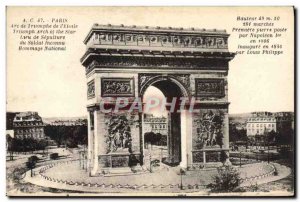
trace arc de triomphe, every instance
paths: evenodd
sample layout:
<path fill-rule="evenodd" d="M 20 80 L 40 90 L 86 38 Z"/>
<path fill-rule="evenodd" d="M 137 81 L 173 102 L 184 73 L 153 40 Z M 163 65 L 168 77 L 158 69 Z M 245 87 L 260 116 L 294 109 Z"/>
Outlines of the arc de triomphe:
<path fill-rule="evenodd" d="M 229 142 L 228 97 L 228 85 L 227 78 L 230 60 L 234 59 L 234 54 L 228 51 L 228 35 L 225 30 L 216 30 L 151 27 L 100 25 L 94 24 L 83 42 L 87 48 L 85 53 L 81 59 L 81 63 L 86 68 L 87 88 L 88 130 L 88 165 L 91 175 L 99 175 L 115 168 L 125 168 L 134 163 L 144 164 L 143 113 L 137 110 L 130 112 L 125 108 L 117 113 L 100 111 L 100 103 L 105 103 L 106 108 L 115 107 L 117 97 L 126 97 L 131 103 L 138 97 L 142 98 L 146 89 L 150 86 L 154 86 L 161 90 L 168 100 L 175 97 L 195 98 L 194 109 L 192 113 L 186 108 L 179 113 L 168 113 L 169 126 L 168 145 L 168 156 L 165 161 L 168 165 L 179 165 L 186 168 L 192 166 L 214 164 L 219 162 L 222 151 L 228 159 Z"/>

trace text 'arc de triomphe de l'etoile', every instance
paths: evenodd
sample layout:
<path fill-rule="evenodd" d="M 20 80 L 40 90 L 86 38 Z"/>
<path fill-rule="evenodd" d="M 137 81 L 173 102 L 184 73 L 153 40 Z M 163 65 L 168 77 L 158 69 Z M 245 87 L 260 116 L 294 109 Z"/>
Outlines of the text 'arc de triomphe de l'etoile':
<path fill-rule="evenodd" d="M 100 110 L 100 104 L 105 98 L 110 97 L 109 101 L 105 101 L 106 106 L 114 106 L 116 97 L 125 97 L 132 101 L 136 98 L 143 98 L 144 93 L 149 86 L 153 86 L 161 90 L 167 99 L 174 97 L 195 97 L 194 109 L 192 113 L 186 109 L 178 113 L 168 113 L 169 126 L 168 131 L 168 155 L 165 160 L 167 164 L 180 166 L 186 168 L 220 163 L 220 156 L 225 155 L 228 159 L 229 142 L 228 93 L 228 85 L 227 78 L 230 60 L 234 59 L 234 54 L 228 51 L 228 35 L 225 30 L 188 29 L 167 27 L 151 27 L 102 25 L 94 24 L 83 42 L 87 48 L 81 59 L 81 63 L 86 68 L 87 88 L 88 134 L 88 164 L 89 172 L 93 176 L 108 172 L 115 168 L 127 167 L 134 161 L 140 165 L 144 164 L 143 112 L 137 111 L 129 111 L 125 108 L 117 113 L 105 113 Z M 122 139 L 120 144 L 113 143 L 117 137 Z"/>

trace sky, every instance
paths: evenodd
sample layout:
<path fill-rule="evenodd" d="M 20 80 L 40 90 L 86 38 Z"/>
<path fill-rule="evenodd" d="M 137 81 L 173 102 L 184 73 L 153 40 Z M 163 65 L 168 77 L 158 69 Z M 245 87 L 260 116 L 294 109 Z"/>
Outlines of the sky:
<path fill-rule="evenodd" d="M 169 27 L 182 27 L 187 28 L 192 27 L 210 29 L 226 29 L 229 34 L 229 51 L 236 52 L 238 44 L 246 42 L 238 38 L 238 33 L 232 33 L 232 28 L 241 24 L 236 20 L 237 16 L 257 16 L 266 15 L 275 16 L 280 13 L 279 27 L 289 27 L 282 40 L 277 41 L 283 45 L 284 54 L 279 56 L 249 55 L 238 55 L 229 63 L 228 86 L 229 113 L 240 113 L 256 111 L 294 111 L 294 90 L 293 25 L 293 21 L 290 14 L 277 8 L 231 8 L 172 7 L 120 7 L 116 8 L 106 7 L 87 7 L 83 8 L 75 7 L 52 7 L 48 8 L 22 7 L 15 7 L 7 9 L 7 95 L 6 102 L 8 111 L 37 111 L 43 117 L 69 117 L 86 115 L 86 84 L 85 71 L 79 60 L 86 50 L 83 40 L 94 23 L 102 24 L 154 26 Z M 66 52 L 36 52 L 18 51 L 18 40 L 20 36 L 12 33 L 11 23 L 21 23 L 24 18 L 36 18 L 43 17 L 49 19 L 58 17 L 67 18 L 69 22 L 78 24 L 78 31 L 66 40 L 67 48 Z"/>

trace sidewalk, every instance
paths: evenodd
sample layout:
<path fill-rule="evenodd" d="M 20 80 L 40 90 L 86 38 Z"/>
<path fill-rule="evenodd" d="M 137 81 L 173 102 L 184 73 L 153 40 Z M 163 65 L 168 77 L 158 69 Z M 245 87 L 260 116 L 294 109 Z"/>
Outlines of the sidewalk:
<path fill-rule="evenodd" d="M 291 169 L 283 165 L 281 165 L 277 163 L 272 163 L 276 168 L 278 172 L 278 174 L 277 176 L 271 175 L 267 177 L 259 179 L 260 180 L 253 181 L 249 181 L 243 182 L 241 186 L 249 186 L 257 184 L 258 185 L 274 181 L 279 180 L 283 178 L 285 178 L 291 174 Z"/>

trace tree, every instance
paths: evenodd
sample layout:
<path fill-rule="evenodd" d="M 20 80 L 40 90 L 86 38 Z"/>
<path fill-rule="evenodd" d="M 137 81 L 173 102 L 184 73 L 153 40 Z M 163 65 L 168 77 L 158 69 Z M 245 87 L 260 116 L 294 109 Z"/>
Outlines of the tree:
<path fill-rule="evenodd" d="M 7 151 L 8 151 L 10 155 L 10 160 L 13 160 L 13 143 L 14 145 L 13 140 L 14 140 L 8 133 L 6 136 Z"/>
<path fill-rule="evenodd" d="M 235 190 L 241 183 L 240 173 L 233 167 L 231 166 L 224 166 L 217 168 L 218 173 L 217 174 L 217 175 L 213 177 L 213 183 L 209 184 L 208 187 L 209 188 L 214 192 L 231 192 Z"/>
<path fill-rule="evenodd" d="M 267 133 L 267 137 L 266 141 L 270 142 L 268 143 L 271 144 L 269 143 L 274 143 L 276 139 L 277 133 L 273 130 L 272 130 Z"/>
<path fill-rule="evenodd" d="M 43 150 L 43 154 L 44 152 L 44 151 L 46 148 L 48 144 L 46 140 L 44 139 L 40 139 L 42 140 L 38 140 L 37 143 L 37 150 Z"/>
<path fill-rule="evenodd" d="M 247 132 L 245 129 L 237 129 L 235 124 L 230 124 L 229 127 L 229 141 L 232 142 L 245 142 L 247 144 L 248 139 Z"/>
<path fill-rule="evenodd" d="M 14 152 L 26 152 L 30 151 L 32 152 L 36 150 L 45 150 L 45 149 L 47 145 L 47 141 L 43 139 L 39 140 L 32 138 L 27 138 L 21 139 L 11 138 L 13 139 L 9 140 L 8 149 L 9 151 Z"/>
<path fill-rule="evenodd" d="M 278 131 L 276 136 L 275 141 L 277 145 L 293 145 L 294 141 L 294 131 L 290 128 L 284 128 Z"/>
<path fill-rule="evenodd" d="M 57 140 L 58 146 L 60 146 L 64 144 L 65 144 L 65 140 L 67 135 L 66 134 L 66 126 L 62 125 L 64 126 L 59 126 L 57 129 Z"/>
<path fill-rule="evenodd" d="M 230 142 L 234 142 L 238 141 L 239 137 L 238 139 L 238 132 L 236 128 L 235 124 L 229 124 L 229 140 Z"/>
<path fill-rule="evenodd" d="M 36 165 L 36 160 L 35 162 L 34 158 L 29 158 L 27 162 L 26 163 L 26 167 L 31 170 L 31 178 L 33 175 L 33 169 L 34 169 Z"/>
<path fill-rule="evenodd" d="M 60 142 L 59 137 L 60 139 L 58 132 L 58 128 L 60 127 L 56 126 L 46 125 L 44 129 L 45 135 L 49 137 L 50 137 L 50 139 L 54 140 L 59 146 L 60 144 Z"/>
<path fill-rule="evenodd" d="M 239 139 L 242 141 L 248 141 L 248 138 L 246 129 L 240 129 L 242 130 L 238 130 L 239 134 Z"/>
<path fill-rule="evenodd" d="M 75 127 L 73 131 L 72 138 L 76 141 L 74 142 L 78 145 L 79 144 L 87 145 L 87 127 L 85 126 L 78 126 L 80 125 L 76 126 Z"/>
<path fill-rule="evenodd" d="M 162 146 L 166 146 L 167 145 L 167 141 L 168 139 L 167 135 L 162 135 L 161 141 L 160 142 Z"/>
<path fill-rule="evenodd" d="M 162 138 L 162 134 L 158 133 L 155 135 L 155 144 L 158 145 L 159 145 L 159 141 L 160 142 Z"/>
<path fill-rule="evenodd" d="M 223 164 L 224 165 L 228 157 L 228 156 L 225 151 L 221 151 L 220 156 L 220 160 Z"/>
<path fill-rule="evenodd" d="M 246 130 L 242 128 L 243 129 L 238 129 L 236 128 L 236 124 L 230 124 L 229 127 L 229 141 L 232 142 L 233 142 L 233 146 L 241 145 L 245 145 L 247 149 L 248 147 L 248 145 L 251 144 L 247 135 L 247 131 Z"/>
<path fill-rule="evenodd" d="M 144 136 L 144 140 L 145 144 L 149 144 L 150 143 L 152 147 L 152 144 L 154 144 L 156 140 L 155 139 L 156 134 L 153 132 L 146 132 Z"/>
<path fill-rule="evenodd" d="M 63 125 L 59 126 L 53 126 L 49 125 L 45 127 L 45 132 L 46 136 L 48 136 L 53 140 L 59 145 L 65 144 L 69 147 L 77 147 L 78 144 L 82 144 L 87 145 L 88 139 L 87 130 L 87 126 L 85 125 L 67 126 Z"/>

